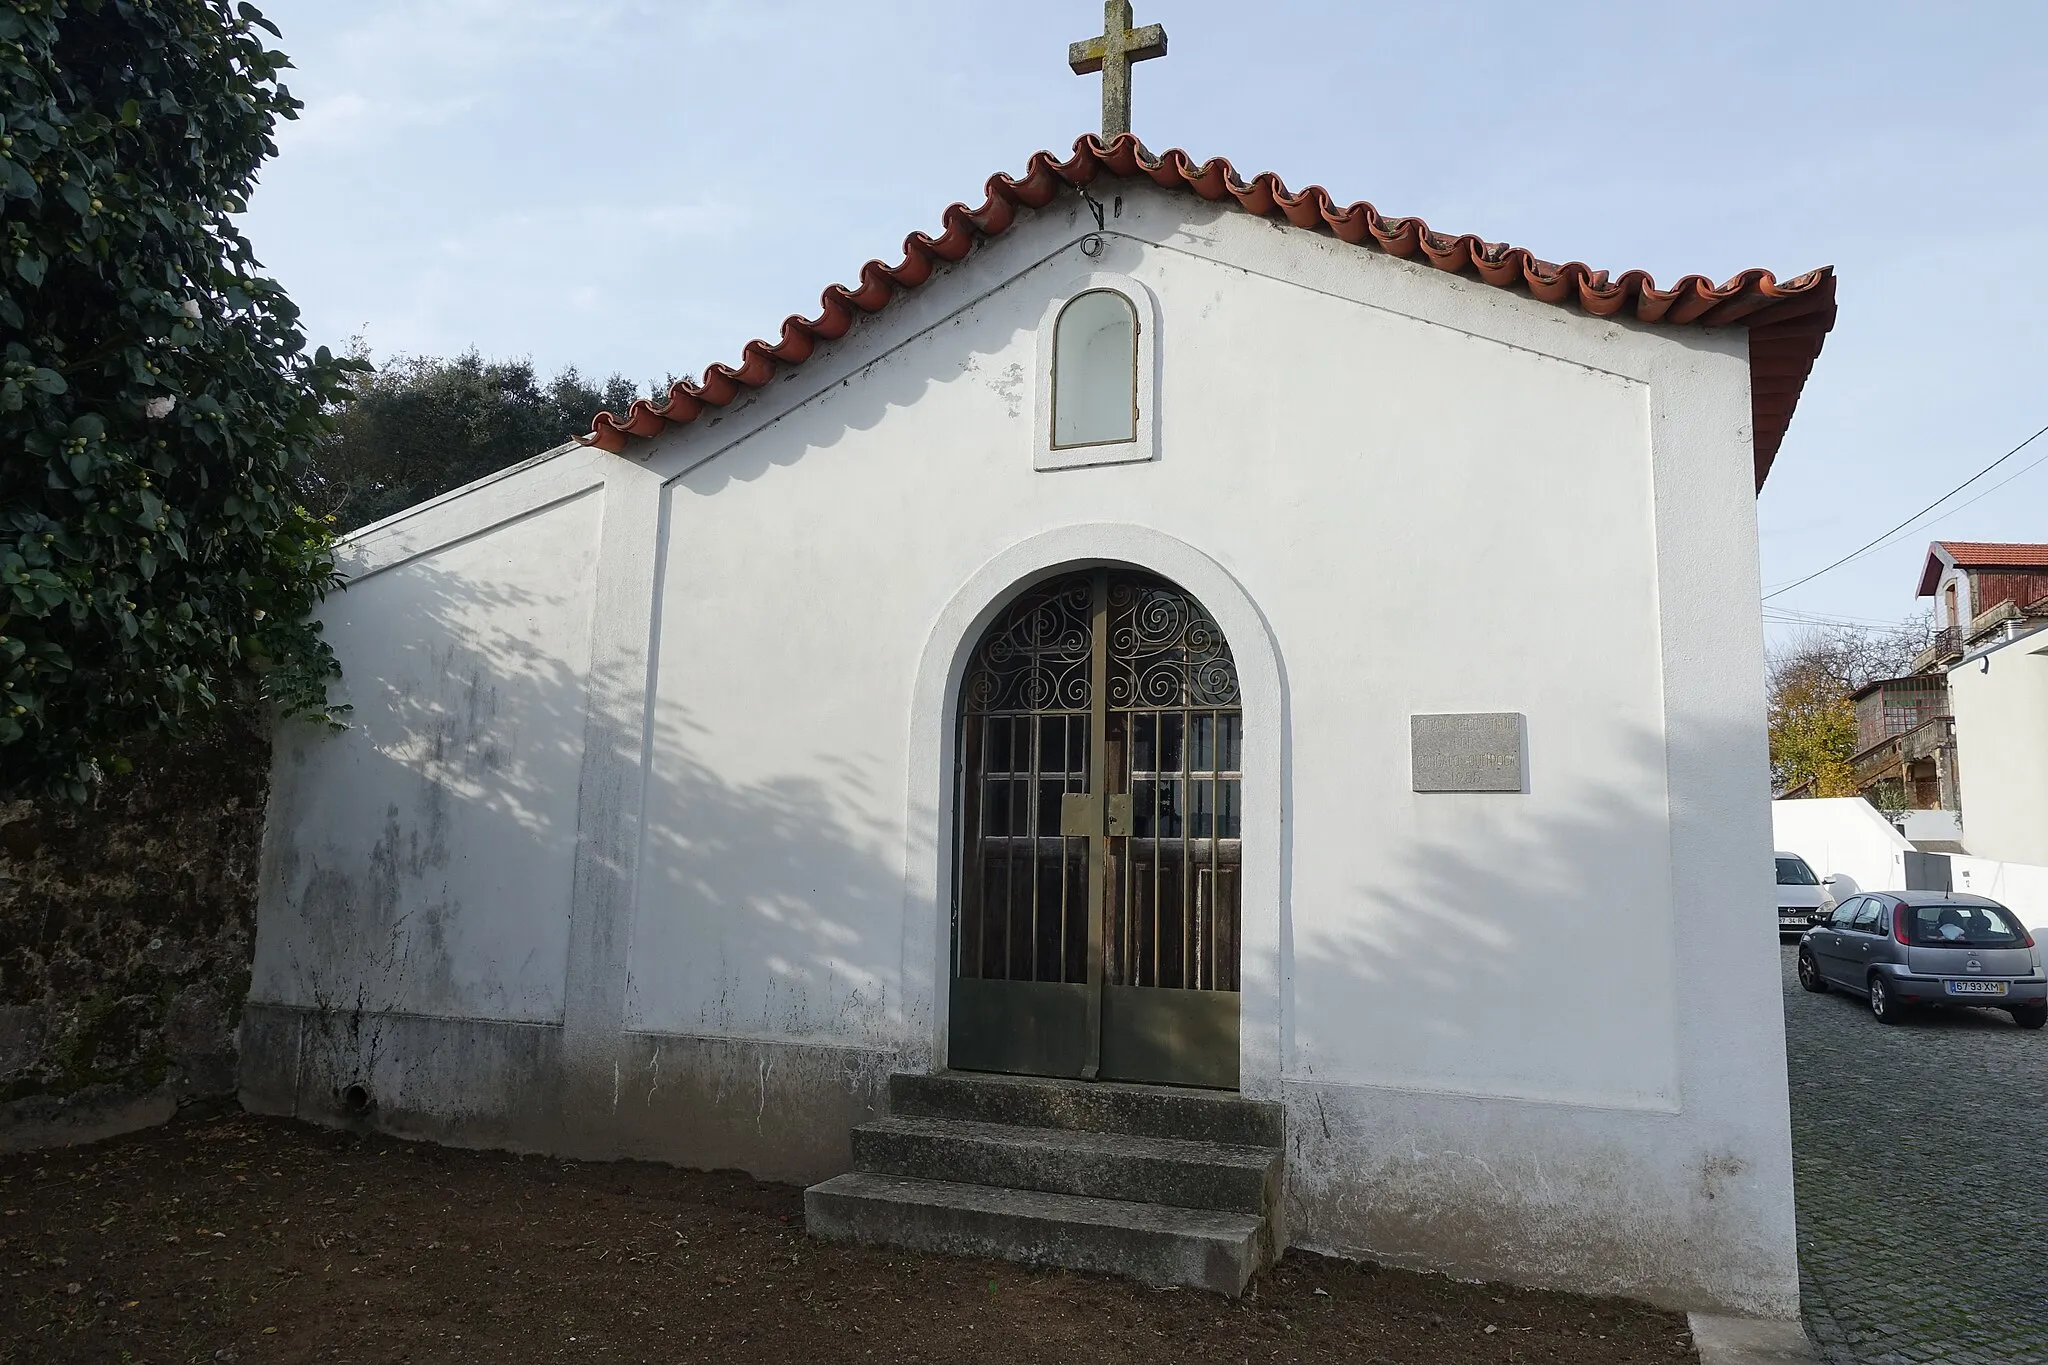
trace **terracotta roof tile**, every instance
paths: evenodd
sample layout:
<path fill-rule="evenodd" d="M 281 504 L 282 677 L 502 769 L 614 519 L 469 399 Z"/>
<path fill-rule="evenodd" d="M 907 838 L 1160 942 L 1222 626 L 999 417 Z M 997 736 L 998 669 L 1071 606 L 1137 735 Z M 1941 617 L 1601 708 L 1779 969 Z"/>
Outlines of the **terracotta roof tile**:
<path fill-rule="evenodd" d="M 1781 442 L 1800 392 L 1836 316 L 1834 274 L 1827 266 L 1781 282 L 1769 271 L 1752 268 L 1720 284 L 1693 274 L 1662 290 L 1648 273 L 1633 269 L 1616 277 L 1576 262 L 1554 265 L 1519 247 L 1434 231 L 1419 218 L 1387 218 L 1368 202 L 1340 205 L 1319 185 L 1293 193 L 1271 172 L 1244 180 L 1226 159 L 1197 162 L 1178 149 L 1155 156 L 1128 133 L 1105 142 L 1092 135 L 1081 137 L 1064 161 L 1045 151 L 1032 155 L 1021 178 L 998 174 L 988 180 L 980 208 L 955 203 L 943 213 L 941 235 L 911 234 L 898 265 L 869 260 L 854 286 L 827 287 L 815 318 L 788 317 L 775 340 L 756 339 L 744 348 L 738 365 L 712 364 L 698 383 L 677 382 L 661 402 L 637 401 L 622 415 L 599 413 L 586 442 L 621 453 L 633 437 L 651 437 L 766 384 L 780 368 L 800 365 L 823 343 L 845 336 L 859 315 L 877 312 L 894 297 L 922 285 L 940 264 L 961 261 L 979 241 L 1005 232 L 1023 210 L 1044 208 L 1064 192 L 1103 177 L 1146 178 L 1163 188 L 1221 202 L 1400 257 L 1420 257 L 1435 267 L 1596 316 L 1625 316 L 1660 325 L 1745 326 L 1750 336 L 1755 478 L 1760 489 Z"/>
<path fill-rule="evenodd" d="M 1945 552 L 1949 560 L 1962 568 L 1999 568 L 2048 570 L 2048 544 L 1937 541 L 1931 543 L 1924 565 L 1917 596 L 1933 595 L 1945 563 L 1940 552 Z"/>
<path fill-rule="evenodd" d="M 1940 541 L 1935 543 L 1942 547 L 1958 565 L 1969 567 L 2048 567 L 2048 543 L 1997 543 Z"/>

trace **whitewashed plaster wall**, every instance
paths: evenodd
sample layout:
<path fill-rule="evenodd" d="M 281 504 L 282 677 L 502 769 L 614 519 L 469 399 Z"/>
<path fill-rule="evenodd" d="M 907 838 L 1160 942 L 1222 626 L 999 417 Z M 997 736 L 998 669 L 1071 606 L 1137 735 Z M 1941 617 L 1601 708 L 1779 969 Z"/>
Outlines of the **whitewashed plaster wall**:
<path fill-rule="evenodd" d="M 1303 1245 L 1450 1270 L 1778 1314 L 1797 1308 L 1781 1020 L 1773 943 L 1754 931 L 1771 900 L 1744 337 L 1601 321 L 1145 186 L 1103 187 L 1104 233 L 1078 202 L 1022 223 L 759 395 L 651 443 L 640 463 L 579 452 L 529 467 L 489 495 L 524 505 L 593 477 L 608 486 L 592 602 L 597 634 L 579 780 L 536 826 L 578 829 L 569 897 L 563 1030 L 516 1046 L 462 1033 L 477 1077 L 567 1075 L 556 1127 L 528 1125 L 471 1080 L 458 1100 L 418 1100 L 413 1126 L 436 1135 L 821 1175 L 844 1148 L 842 1122 L 891 1067 L 943 1064 L 952 679 L 981 622 L 1032 577 L 1111 558 L 1178 575 L 1223 621 L 1248 675 L 1247 792 L 1269 795 L 1247 829 L 1244 1088 L 1289 1107 L 1288 1237 Z M 1055 292 L 1103 271 L 1137 279 L 1158 299 L 1156 461 L 1073 470 L 1033 469 L 1037 329 Z M 338 821 L 334 862 L 375 849 L 386 785 L 349 775 L 333 812 L 302 806 L 316 782 L 382 753 L 368 728 L 282 757 L 264 952 L 289 942 L 307 821 Z M 1465 709 L 1527 716 L 1528 792 L 1421 796 L 1409 789 L 1408 715 Z M 563 918 L 561 871 L 506 887 L 506 927 Z M 425 539 L 492 522 L 468 493 L 401 524 Z M 557 583 L 565 549 L 532 517 L 500 533 Z M 357 690 L 393 670 L 388 643 L 337 637 Z M 549 640 L 545 672 L 574 673 L 577 623 Z M 738 1115 L 710 1138 L 691 1125 Z"/>
<path fill-rule="evenodd" d="M 1646 385 L 1183 253 L 1141 254 L 1120 242 L 1109 249 L 1164 300 L 1160 461 L 1040 474 L 1030 463 L 1028 407 L 1010 376 L 1031 367 L 1044 298 L 1082 258 L 1048 263 L 670 486 L 649 806 L 629 996 L 635 1026 L 863 1038 L 886 1021 L 898 965 L 906 753 L 914 727 L 948 720 L 914 714 L 908 663 L 951 594 L 999 550 L 1058 526 L 1126 520 L 1211 555 L 1263 610 L 1287 657 L 1293 746 L 1293 883 L 1296 987 L 1289 1062 L 1305 1076 L 1670 1107 L 1677 1093 L 1674 976 Z M 1439 710 L 1527 711 L 1536 781 L 1526 798 L 1409 793 L 1408 715 Z M 1527 1020 L 1517 990 L 1581 970 L 1642 983 L 1624 1028 L 1596 994 L 1571 992 Z M 1609 883 L 1632 904 L 1589 939 L 1580 918 Z M 1598 614 L 1558 590 L 1573 579 L 1606 583 Z"/>
<path fill-rule="evenodd" d="M 410 544 L 405 522 L 349 544 L 339 567 L 353 580 L 320 612 L 327 637 L 348 668 L 334 699 L 352 707 L 346 732 L 335 736 L 304 722 L 283 727 L 277 747 L 264 876 L 265 910 L 251 989 L 258 1001 L 308 1006 L 316 1003 L 482 1019 L 559 1022 L 563 1012 L 570 895 L 602 485 L 591 482 L 553 502 L 448 544 Z"/>
<path fill-rule="evenodd" d="M 670 474 L 646 827 L 630 966 L 634 1027 L 881 1042 L 943 1058 L 943 963 L 899 916 L 942 918 L 916 891 L 946 886 L 951 790 L 902 756 L 944 757 L 951 714 L 920 701 L 909 663 L 957 589 L 1010 549 L 1064 528 L 1123 524 L 1209 557 L 1262 614 L 1284 672 L 1284 873 L 1267 914 L 1283 947 L 1271 1054 L 1247 1031 L 1244 1084 L 1297 1106 L 1295 1234 L 1330 1248 L 1429 1260 L 1455 1225 L 1467 1264 L 1499 1268 L 1504 1217 L 1527 1239 L 1518 1275 L 1566 1271 L 1602 1222 L 1616 1261 L 1656 1262 L 1660 1239 L 1720 1240 L 1715 1293 L 1775 1312 L 1792 1304 L 1789 1168 L 1774 962 L 1747 927 L 1770 899 L 1759 696 L 1741 669 L 1756 656 L 1745 374 L 1740 337 L 1680 336 L 1595 321 L 1238 215 L 1131 192 L 1098 257 L 1082 253 L 1086 219 L 1004 238 L 957 276 L 898 303 L 897 319 L 784 382 L 806 401 L 765 401 L 662 443 L 649 464 Z M 1034 346 L 1050 293 L 1105 269 L 1137 278 L 1160 300 L 1158 461 L 1042 474 L 1032 468 Z M 1407 789 L 1411 711 L 1519 710 L 1529 717 L 1531 789 L 1525 796 L 1418 796 Z M 1596 611 L 1574 587 L 1605 584 Z"/>
<path fill-rule="evenodd" d="M 1965 844 L 1975 856 L 2011 862 L 2048 865 L 2048 632 L 2039 632 L 1974 653 L 1948 672 L 1948 687 L 1955 719 Z"/>

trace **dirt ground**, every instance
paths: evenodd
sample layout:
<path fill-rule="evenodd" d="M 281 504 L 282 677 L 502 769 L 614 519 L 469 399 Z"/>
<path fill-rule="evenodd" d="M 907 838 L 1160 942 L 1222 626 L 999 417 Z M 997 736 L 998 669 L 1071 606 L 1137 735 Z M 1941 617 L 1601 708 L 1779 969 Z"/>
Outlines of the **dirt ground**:
<path fill-rule="evenodd" d="M 238 1114 L 181 1123 L 96 1146 L 0 1158 L 0 1361 L 217 1362 L 411 1361 L 746 1362 L 1254 1362 L 1674 1362 L 1695 1360 L 1683 1317 L 1619 1301 L 1480 1285 L 1294 1254 L 1239 1301 L 1082 1275 L 815 1242 L 803 1235 L 800 1189 L 643 1164 L 581 1164 L 362 1138 Z"/>

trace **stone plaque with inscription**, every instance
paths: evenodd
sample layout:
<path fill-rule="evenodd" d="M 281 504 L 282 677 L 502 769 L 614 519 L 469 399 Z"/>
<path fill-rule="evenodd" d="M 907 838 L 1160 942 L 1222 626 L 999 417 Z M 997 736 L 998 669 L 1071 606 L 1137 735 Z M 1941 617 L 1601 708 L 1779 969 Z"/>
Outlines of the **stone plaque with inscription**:
<path fill-rule="evenodd" d="M 1519 713 L 1412 714 L 1411 739 L 1413 790 L 1417 792 L 1521 792 L 1525 790 L 1524 717 Z"/>

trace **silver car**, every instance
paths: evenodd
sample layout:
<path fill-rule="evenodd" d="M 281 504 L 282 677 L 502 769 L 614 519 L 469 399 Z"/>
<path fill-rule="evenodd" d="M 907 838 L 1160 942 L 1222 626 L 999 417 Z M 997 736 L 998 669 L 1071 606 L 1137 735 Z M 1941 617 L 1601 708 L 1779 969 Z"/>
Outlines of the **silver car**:
<path fill-rule="evenodd" d="M 1778 849 L 1775 854 L 1778 918 L 1781 939 L 1800 934 L 1819 921 L 1824 904 L 1825 888 L 1808 863 L 1798 853 Z"/>
<path fill-rule="evenodd" d="M 2048 980 L 2032 936 L 2009 909 L 1985 897 L 1931 892 L 1883 892 L 1847 896 L 1827 920 L 1810 929 L 1800 941 L 1797 964 L 1801 986 L 1817 994 L 1836 987 L 1866 996 L 1873 1015 L 1884 1023 L 1898 1023 L 1916 1007 L 1988 1007 L 2007 1011 L 2021 1028 L 2039 1029 L 2048 1023 Z"/>

